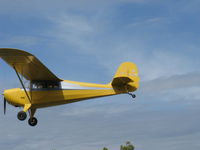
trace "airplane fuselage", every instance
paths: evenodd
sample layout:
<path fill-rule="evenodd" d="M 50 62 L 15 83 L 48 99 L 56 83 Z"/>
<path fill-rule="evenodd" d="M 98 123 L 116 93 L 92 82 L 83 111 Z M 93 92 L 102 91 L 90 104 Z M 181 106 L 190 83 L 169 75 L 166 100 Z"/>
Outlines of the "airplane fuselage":
<path fill-rule="evenodd" d="M 83 100 L 100 97 L 119 94 L 124 92 L 122 91 L 124 90 L 118 90 L 112 87 L 111 83 L 107 84 L 99 84 L 87 83 L 71 81 L 66 80 L 59 83 L 59 86 L 53 87 L 33 87 L 29 87 L 32 89 L 27 89 L 27 93 L 31 100 L 31 104 L 32 104 L 31 108 L 40 108 L 58 105 L 71 103 Z M 11 89 L 7 90 L 4 91 L 4 95 L 8 103 L 9 103 L 15 106 L 23 106 L 26 104 L 30 103 L 28 98 L 26 94 L 25 93 L 24 89 L 16 88 L 15 89 Z M 135 89 L 137 89 L 137 85 L 135 85 Z M 124 93 L 126 92 L 125 90 Z"/>

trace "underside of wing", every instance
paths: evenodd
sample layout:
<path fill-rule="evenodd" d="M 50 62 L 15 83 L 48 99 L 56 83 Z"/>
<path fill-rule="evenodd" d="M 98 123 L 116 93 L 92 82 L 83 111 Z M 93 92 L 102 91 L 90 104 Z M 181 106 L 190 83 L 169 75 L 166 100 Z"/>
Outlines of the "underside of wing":
<path fill-rule="evenodd" d="M 15 68 L 16 71 L 28 80 L 33 81 L 49 80 L 50 81 L 62 81 L 57 77 L 33 55 L 29 53 L 22 50 L 15 49 L 9 48 L 0 48 L 0 58 L 1 58 L 8 64 L 13 68 Z"/>

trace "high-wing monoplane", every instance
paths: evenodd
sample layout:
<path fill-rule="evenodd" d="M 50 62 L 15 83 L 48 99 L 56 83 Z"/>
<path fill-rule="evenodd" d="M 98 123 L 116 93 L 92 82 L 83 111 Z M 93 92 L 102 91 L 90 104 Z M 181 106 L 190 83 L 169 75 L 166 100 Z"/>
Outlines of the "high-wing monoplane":
<path fill-rule="evenodd" d="M 6 102 L 16 107 L 22 107 L 22 110 L 17 114 L 17 118 L 23 122 L 27 117 L 27 112 L 29 113 L 29 117 L 28 121 L 29 125 L 34 126 L 38 123 L 37 119 L 34 117 L 37 109 L 47 107 L 59 105 L 72 103 L 85 100 L 94 98 L 101 97 L 126 93 L 130 95 L 135 99 L 135 94 L 131 93 L 138 89 L 139 85 L 139 79 L 137 66 L 133 63 L 129 62 L 125 62 L 120 65 L 114 77 L 110 83 L 106 84 L 99 84 L 79 82 L 60 79 L 54 74 L 45 66 L 33 55 L 25 51 L 16 49 L 8 48 L 0 48 L 0 56 L 9 66 L 13 68 L 23 88 L 19 88 L 4 90 L 3 96 L 4 100 L 4 115 L 6 111 Z M 28 85 L 23 81 L 24 77 L 28 81 Z"/>

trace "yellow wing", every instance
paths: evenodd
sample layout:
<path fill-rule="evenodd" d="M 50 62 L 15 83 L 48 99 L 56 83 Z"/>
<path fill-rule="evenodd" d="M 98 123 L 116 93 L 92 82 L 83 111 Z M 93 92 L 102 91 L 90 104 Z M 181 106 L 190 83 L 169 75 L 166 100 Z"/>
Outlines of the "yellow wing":
<path fill-rule="evenodd" d="M 31 81 L 36 80 L 45 80 L 58 81 L 62 81 L 57 77 L 46 67 L 33 55 L 27 52 L 21 50 L 9 48 L 0 48 L 0 58 L 1 58 L 13 68 L 15 68 L 17 72 L 26 78 L 26 79 Z"/>

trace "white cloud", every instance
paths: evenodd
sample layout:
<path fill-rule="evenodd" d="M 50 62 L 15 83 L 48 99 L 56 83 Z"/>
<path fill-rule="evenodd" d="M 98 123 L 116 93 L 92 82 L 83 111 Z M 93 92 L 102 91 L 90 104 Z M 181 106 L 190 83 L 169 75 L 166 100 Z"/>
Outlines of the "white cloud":
<path fill-rule="evenodd" d="M 95 29 L 89 18 L 86 17 L 81 15 L 76 15 L 68 13 L 65 13 L 65 14 L 58 17 L 58 16 L 53 17 L 49 17 L 49 19 L 54 25 L 55 23 L 55 28 L 51 31 L 47 31 L 47 33 L 43 33 L 43 34 L 47 34 L 52 37 L 57 39 L 63 41 L 63 43 L 67 42 L 72 44 L 74 45 L 83 46 L 83 40 L 84 42 L 88 35 L 89 36 L 93 35 L 96 31 L 94 31 Z"/>
<path fill-rule="evenodd" d="M 150 80 L 158 78 L 164 76 L 170 76 L 178 74 L 183 74 L 189 72 L 195 71 L 198 67 L 199 63 L 192 61 L 191 56 L 186 54 L 183 47 L 176 46 L 168 48 L 163 47 L 161 48 L 156 48 L 157 46 L 153 45 L 149 46 L 149 39 L 145 38 L 146 34 L 144 33 L 141 35 L 124 36 L 123 34 L 128 34 L 126 29 L 122 26 L 115 29 L 110 29 L 115 26 L 100 14 L 93 15 L 92 17 L 86 17 L 85 15 L 79 14 L 63 13 L 62 15 L 58 15 L 54 17 L 49 17 L 50 21 L 55 25 L 51 30 L 43 33 L 59 41 L 62 41 L 62 44 L 67 46 L 71 45 L 74 47 L 74 51 L 85 54 L 96 59 L 99 63 L 107 69 L 109 75 L 114 73 L 117 67 L 121 62 L 126 61 L 130 61 L 134 62 L 138 65 L 142 81 L 143 80 Z M 161 17 L 153 18 L 147 19 L 144 23 L 154 24 L 155 23 L 163 22 L 164 19 Z M 185 50 L 190 47 L 185 46 Z M 112 30 L 117 31 L 117 33 L 113 32 Z M 195 52 L 192 53 L 195 55 Z"/>
<path fill-rule="evenodd" d="M 157 103 L 160 101 L 164 102 L 168 102 L 177 107 L 176 104 L 180 103 L 180 105 L 178 106 L 185 107 L 185 106 L 195 108 L 199 107 L 200 103 L 200 98 L 199 94 L 200 90 L 200 73 L 198 72 L 192 72 L 194 73 L 190 73 L 179 75 L 173 75 L 170 77 L 160 77 L 160 78 L 149 81 L 142 82 L 139 90 L 139 94 L 142 99 L 154 99 L 159 100 L 153 103 Z M 167 107 L 165 107 L 169 109 L 171 108 Z"/>
<path fill-rule="evenodd" d="M 187 13 L 185 14 L 194 14 L 199 12 L 199 8 L 198 6 L 200 5 L 200 1 L 198 0 L 191 0 L 189 1 L 178 1 L 175 3 L 174 4 L 171 8 L 170 10 L 172 11 L 177 10 L 175 11 L 179 14 Z"/>
<path fill-rule="evenodd" d="M 161 25 L 163 26 L 169 23 L 170 22 L 168 18 L 164 17 L 156 17 L 152 18 L 148 18 L 144 20 L 138 20 L 136 19 L 132 24 L 131 22 L 128 26 L 129 28 L 134 27 L 148 26 L 157 25 Z M 138 19 L 140 19 L 139 17 Z"/>
<path fill-rule="evenodd" d="M 103 113 L 107 115 L 120 114 L 126 112 L 130 110 L 131 109 L 126 107 L 110 106 L 90 106 L 84 107 L 80 106 L 82 107 L 73 107 L 72 109 L 62 112 L 61 115 L 66 116 L 67 116 L 75 117 L 80 116 L 78 117 L 83 116 L 98 114 L 102 114 Z"/>
<path fill-rule="evenodd" d="M 94 30 L 93 28 L 88 21 L 89 21 L 89 18 L 85 17 L 87 16 L 80 15 L 68 14 L 67 13 L 63 14 L 63 15 L 59 17 L 55 16 L 57 17 L 49 17 L 50 20 L 57 25 L 58 30 L 60 30 L 60 32 L 63 32 L 67 34 L 70 33 L 68 34 L 86 33 L 90 33 L 95 32 L 92 30 Z"/>
<path fill-rule="evenodd" d="M 112 73 L 112 74 L 117 70 L 112 70 L 115 68 L 123 61 L 132 61 L 138 64 L 143 79 L 148 80 L 156 78 L 160 76 L 169 76 L 177 73 L 182 73 L 186 71 L 191 65 L 189 61 L 185 61 L 187 56 L 181 55 L 176 52 L 170 52 L 164 49 L 158 50 L 160 49 L 155 50 L 151 47 L 145 46 L 146 45 L 145 41 L 138 40 L 137 37 L 124 37 L 121 39 L 121 33 L 113 37 L 110 36 L 109 33 L 110 25 L 105 26 L 102 19 L 98 20 L 94 20 L 81 15 L 77 15 L 65 14 L 65 15 L 54 17 L 49 19 L 55 24 L 55 28 L 51 29 L 47 34 L 60 41 L 63 41 L 63 44 L 70 44 L 74 46 L 76 51 L 86 54 L 90 57 L 95 57 L 101 65 L 105 66 L 109 70 L 109 74 Z M 159 20 L 154 18 L 148 22 L 154 22 Z M 152 50 L 153 52 L 148 53 Z"/>
<path fill-rule="evenodd" d="M 62 5 L 58 12 L 53 15 L 45 16 L 52 23 L 53 27 L 41 32 L 41 35 L 51 37 L 55 42 L 58 41 L 62 44 L 67 46 L 71 45 L 74 46 L 74 51 L 86 54 L 90 57 L 94 57 L 99 63 L 107 69 L 109 75 L 114 73 L 116 71 L 115 69 L 121 62 L 126 61 L 132 61 L 138 64 L 142 80 L 150 80 L 155 79 L 161 76 L 169 76 L 177 74 L 181 74 L 185 72 L 190 72 L 195 70 L 196 66 L 191 63 L 191 59 L 180 52 L 176 51 L 177 47 L 170 49 L 165 48 L 159 49 L 160 48 L 155 49 L 155 46 L 149 46 L 146 41 L 145 34 L 132 36 L 123 36 L 123 34 L 127 32 L 123 27 L 118 27 L 118 30 L 114 29 L 118 33 L 112 33 L 114 32 L 110 29 L 116 26 L 112 24 L 112 21 L 109 22 L 107 16 L 103 13 L 94 13 L 90 15 L 86 15 L 81 13 L 75 13 L 71 12 L 68 8 L 79 9 L 79 7 L 73 7 L 79 5 L 83 7 L 90 2 L 90 5 L 97 5 L 97 7 L 101 7 L 100 3 L 104 5 L 108 3 L 122 3 L 121 0 L 117 1 L 103 2 L 93 2 L 89 0 L 85 2 L 81 1 L 68 1 L 66 2 L 62 1 L 56 4 L 52 1 L 48 2 L 51 4 L 55 4 L 55 8 Z M 5 40 L 5 44 L 10 42 L 14 44 L 25 45 L 30 46 L 37 43 L 38 39 L 33 37 L 15 37 Z M 164 17 L 153 17 L 145 20 L 136 22 L 131 25 L 135 26 L 139 26 L 142 24 L 153 24 L 166 23 L 168 19 Z M 113 12 L 108 9 L 105 10 L 112 19 Z M 124 2 L 140 2 L 142 1 L 136 0 L 128 0 Z M 32 6 L 29 2 L 29 5 L 23 1 L 19 1 L 24 3 L 21 5 L 28 5 Z M 63 8 L 66 3 L 68 3 L 66 11 Z M 33 7 L 33 9 L 40 9 L 41 6 L 38 8 Z M 38 4 L 38 1 L 32 3 Z"/>
<path fill-rule="evenodd" d="M 142 87 L 141 89 L 146 92 L 155 92 L 171 90 L 178 89 L 183 89 L 193 87 L 200 87 L 200 73 L 198 72 L 191 72 L 193 73 L 189 73 L 180 75 L 175 75 L 168 77 L 163 77 L 149 81 L 143 82 Z"/>
<path fill-rule="evenodd" d="M 0 45 L 3 45 L 1 46 L 6 45 L 4 46 L 11 45 L 21 45 L 19 46 L 23 45 L 25 47 L 29 47 L 35 45 L 38 41 L 42 40 L 38 37 L 31 36 L 13 35 L 4 35 L 3 33 L 4 36 L 1 35 L 2 40 L 0 41 Z"/>
<path fill-rule="evenodd" d="M 0 13 L 3 14 L 9 14 L 14 12 L 17 13 L 22 13 L 26 12 L 27 13 L 35 16 L 34 12 L 35 13 L 38 14 L 38 13 L 46 15 L 54 13 L 62 12 L 68 10 L 76 10 L 88 12 L 93 11 L 95 12 L 104 10 L 120 4 L 123 3 L 139 3 L 150 2 L 147 0 L 100 0 L 102 1 L 96 0 L 75 0 L 77 1 L 71 0 L 62 0 L 58 1 L 50 0 L 44 0 L 41 2 L 40 0 L 36 0 L 27 2 L 26 0 L 17 0 L 13 1 L 7 0 L 9 1 L 1 1 L 0 9 Z"/>

